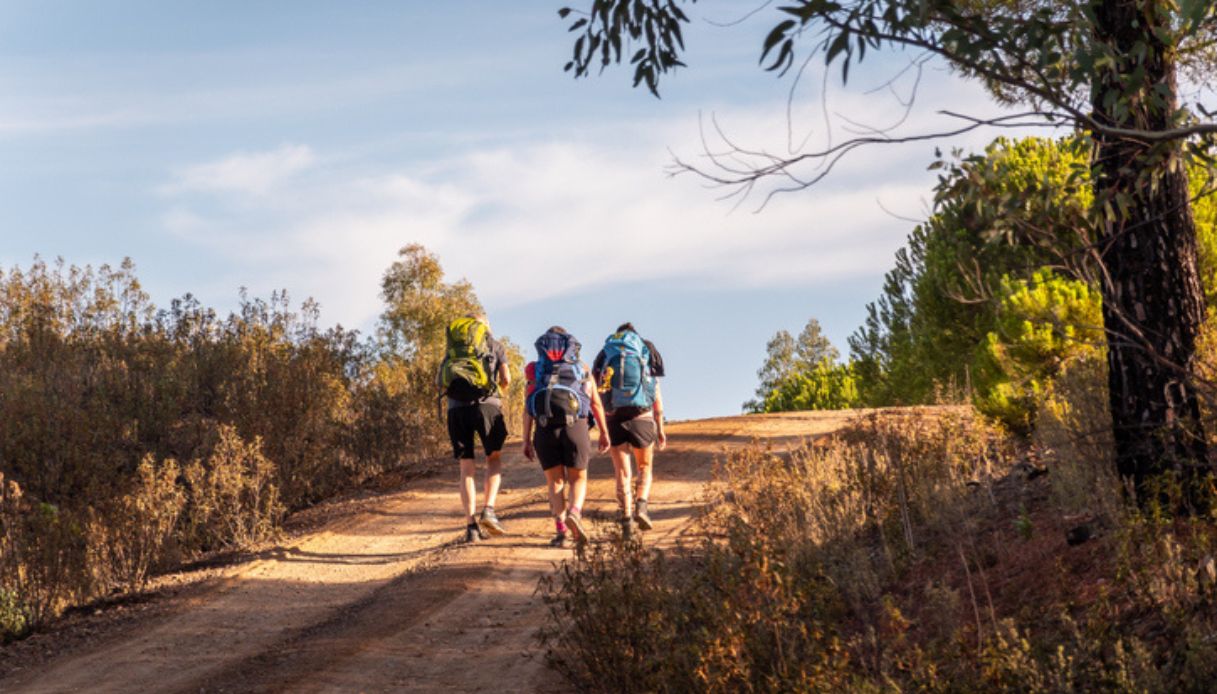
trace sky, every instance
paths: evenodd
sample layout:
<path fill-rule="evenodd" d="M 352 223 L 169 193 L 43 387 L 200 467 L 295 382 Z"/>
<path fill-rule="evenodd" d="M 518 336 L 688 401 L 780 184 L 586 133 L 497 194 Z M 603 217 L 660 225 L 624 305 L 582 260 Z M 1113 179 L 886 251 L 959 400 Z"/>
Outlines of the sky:
<path fill-rule="evenodd" d="M 842 86 L 836 69 L 825 76 L 817 56 L 797 81 L 758 68 L 759 46 L 778 16 L 772 5 L 739 23 L 756 3 L 703 0 L 690 8 L 685 69 L 665 78 L 661 100 L 631 87 L 628 67 L 577 81 L 562 71 L 573 42 L 555 1 L 211 2 L 4 0 L 0 13 L 0 267 L 27 266 L 36 254 L 80 265 L 135 261 L 139 278 L 158 306 L 188 292 L 222 310 L 235 308 L 240 287 L 259 297 L 284 288 L 297 303 L 311 296 L 321 303 L 322 321 L 371 332 L 382 309 L 378 282 L 400 248 L 419 242 L 438 255 L 450 279 L 469 279 L 486 307 L 495 332 L 527 346 L 550 324 L 564 324 L 592 351 L 619 322 L 632 321 L 664 354 L 666 411 L 676 419 L 735 414 L 752 394 L 768 340 L 780 328 L 796 333 L 814 316 L 842 354 L 910 230 L 930 209 L 935 144 L 882 145 L 855 151 L 809 190 L 735 202 L 693 175 L 669 176 L 674 157 L 705 165 L 705 150 L 721 151 L 715 127 L 740 147 L 780 153 L 812 150 L 900 120 L 916 80 L 916 100 L 895 135 L 959 126 L 939 109 L 987 115 L 998 111 L 981 90 L 932 63 L 917 77 L 904 53 L 872 56 Z M 936 145 L 977 151 L 996 134 L 979 132 Z"/>

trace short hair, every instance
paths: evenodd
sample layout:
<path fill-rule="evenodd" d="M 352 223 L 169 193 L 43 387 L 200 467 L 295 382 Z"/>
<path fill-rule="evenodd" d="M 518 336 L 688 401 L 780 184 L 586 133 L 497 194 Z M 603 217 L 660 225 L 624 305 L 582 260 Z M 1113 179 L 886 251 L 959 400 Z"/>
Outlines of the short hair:
<path fill-rule="evenodd" d="M 550 327 L 546 332 L 551 332 L 563 335 L 568 334 L 565 328 L 556 325 Z"/>
<path fill-rule="evenodd" d="M 631 322 L 626 322 L 617 327 L 617 332 L 629 331 L 636 332 L 638 331 L 636 329 Z"/>

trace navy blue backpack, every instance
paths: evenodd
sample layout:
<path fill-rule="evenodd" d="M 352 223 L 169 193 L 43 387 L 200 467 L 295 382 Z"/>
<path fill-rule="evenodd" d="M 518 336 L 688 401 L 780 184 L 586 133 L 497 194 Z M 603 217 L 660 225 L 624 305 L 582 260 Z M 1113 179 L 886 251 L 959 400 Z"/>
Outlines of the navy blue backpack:
<path fill-rule="evenodd" d="M 571 335 L 549 331 L 538 338 L 535 345 L 538 354 L 535 369 L 536 389 L 526 402 L 528 412 L 543 429 L 555 425 L 566 426 L 587 417 L 590 411 L 590 401 L 584 390 L 585 375 L 580 362 L 580 342 Z"/>

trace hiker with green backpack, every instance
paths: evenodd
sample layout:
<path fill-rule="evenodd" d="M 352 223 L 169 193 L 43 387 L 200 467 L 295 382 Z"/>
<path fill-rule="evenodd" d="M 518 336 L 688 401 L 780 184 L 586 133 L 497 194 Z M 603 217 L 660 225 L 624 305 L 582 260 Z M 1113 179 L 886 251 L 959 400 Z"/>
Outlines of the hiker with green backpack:
<path fill-rule="evenodd" d="M 648 499 L 652 483 L 652 471 L 656 446 L 661 450 L 666 446 L 662 398 L 658 381 L 665 374 L 662 358 L 653 344 L 642 338 L 630 322 L 619 325 L 616 332 L 609 336 L 593 363 L 593 371 L 605 409 L 616 481 L 616 495 L 621 513 L 620 522 L 623 540 L 632 539 L 635 522 L 641 530 L 650 530 L 653 526 L 648 507 Z M 637 468 L 637 476 L 631 474 L 631 453 Z"/>
<path fill-rule="evenodd" d="M 591 455 L 591 446 L 588 419 L 590 414 L 599 427 L 599 452 L 607 452 L 609 445 L 604 414 L 586 365 L 580 359 L 580 342 L 560 326 L 553 326 L 536 340 L 537 360 L 525 369 L 529 380 L 524 411 L 524 432 L 523 455 L 530 460 L 537 459 L 544 470 L 556 531 L 550 546 L 561 547 L 566 544 L 568 531 L 577 544 L 583 544 L 589 538 L 581 518 L 587 487 L 587 470 Z"/>
<path fill-rule="evenodd" d="M 501 452 L 508 433 L 502 410 L 501 392 L 510 385 L 510 375 L 504 347 L 491 334 L 489 323 L 484 315 L 470 314 L 453 321 L 446 330 L 446 353 L 440 367 L 437 380 L 441 405 L 446 398 L 447 425 L 454 456 L 459 462 L 461 480 L 460 495 L 466 518 L 465 542 L 471 543 L 506 532 L 494 512 L 494 505 L 501 481 L 502 464 Z M 475 437 L 480 440 L 486 456 L 486 474 L 484 484 L 485 504 L 480 515 L 476 515 L 476 486 Z"/>

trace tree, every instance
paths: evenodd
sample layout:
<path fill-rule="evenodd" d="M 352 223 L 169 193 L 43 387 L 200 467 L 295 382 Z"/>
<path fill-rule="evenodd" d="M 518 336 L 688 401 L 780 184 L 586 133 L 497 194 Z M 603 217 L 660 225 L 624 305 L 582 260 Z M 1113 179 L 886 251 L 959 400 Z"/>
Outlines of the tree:
<path fill-rule="evenodd" d="M 806 370 L 824 362 L 834 363 L 839 359 L 839 352 L 823 334 L 821 324 L 813 317 L 807 323 L 801 332 L 795 346 L 795 361 L 798 368 Z"/>
<path fill-rule="evenodd" d="M 765 399 L 781 380 L 794 371 L 795 361 L 795 341 L 787 330 L 779 330 L 766 344 L 766 360 L 757 372 L 759 382 L 754 399 L 748 401 L 743 404 L 743 409 L 748 412 L 762 412 Z"/>
<path fill-rule="evenodd" d="M 775 412 L 813 410 L 836 410 L 853 408 L 859 404 L 859 394 L 856 374 L 852 364 L 837 364 L 830 361 L 822 361 L 809 368 L 797 370 L 780 380 L 766 396 L 758 412 Z"/>
<path fill-rule="evenodd" d="M 792 406 L 773 409 L 768 404 L 774 393 L 785 383 L 788 392 L 798 380 L 797 376 L 812 373 L 820 366 L 834 367 L 839 357 L 839 352 L 824 335 L 818 320 L 810 318 L 796 341 L 787 330 L 779 330 L 766 344 L 767 358 L 757 373 L 759 382 L 754 399 L 744 402 L 743 409 L 748 412 L 778 411 L 782 409 L 830 409 L 827 407 L 798 407 Z M 852 369 L 848 374 L 853 377 Z"/>
<path fill-rule="evenodd" d="M 1189 491 L 1198 491 L 1212 476 L 1194 381 L 1195 344 L 1203 316 L 1203 291 L 1197 269 L 1197 247 L 1185 161 L 1209 156 L 1217 123 L 1201 120 L 1179 103 L 1177 73 L 1182 68 L 1202 73 L 1210 66 L 1212 40 L 1217 33 L 1217 7 L 1205 0 L 1083 0 L 1072 2 L 1033 0 L 792 0 L 764 41 L 760 54 L 768 69 L 784 72 L 795 62 L 795 44 L 810 43 L 829 65 L 840 65 L 843 79 L 868 53 L 884 48 L 908 49 L 945 60 L 959 75 L 982 82 L 997 100 L 1025 111 L 986 120 L 958 113 L 959 129 L 895 138 L 888 133 L 861 136 L 819 151 L 783 156 L 734 148 L 726 155 L 707 150 L 711 168 L 677 164 L 746 196 L 761 182 L 778 181 L 776 191 L 805 189 L 828 174 L 835 162 L 853 150 L 874 144 L 946 137 L 985 126 L 1072 125 L 1092 139 L 1095 153 L 1089 165 L 1094 199 L 1087 217 L 1095 242 L 1083 248 L 1102 268 L 1101 290 L 1109 369 L 1110 407 L 1118 471 L 1134 482 L 1143 501 L 1149 480 L 1169 471 L 1183 478 Z M 680 24 L 689 20 L 675 1 L 594 0 L 590 12 L 576 20 L 570 29 L 581 30 L 567 68 L 577 76 L 589 74 L 590 65 L 620 62 L 625 49 L 635 67 L 634 85 L 644 82 L 657 95 L 660 76 L 682 65 Z M 814 166 L 808 176 L 800 173 L 804 163 Z"/>
<path fill-rule="evenodd" d="M 464 280 L 453 283 L 444 282 L 444 272 L 438 258 L 421 245 L 413 244 L 400 249 L 398 259 L 386 271 L 382 279 L 382 297 L 386 304 L 379 331 L 382 341 L 390 352 L 409 361 L 436 366 L 441 358 L 445 342 L 445 328 L 453 319 L 468 313 L 481 313 L 482 307 L 471 284 Z"/>
<path fill-rule="evenodd" d="M 1073 240 L 1090 238 L 1084 217 L 1090 201 L 1085 183 L 1072 180 L 1089 155 L 1087 143 L 1074 139 L 1027 138 L 1015 141 L 999 138 L 979 154 L 933 165 L 944 171 L 935 190 L 934 214 L 913 230 L 886 278 L 882 296 L 868 308 L 867 322 L 850 337 L 851 357 L 858 369 L 864 401 L 874 406 L 930 403 L 941 391 L 957 392 L 971 381 L 970 366 L 979 345 L 994 328 L 1003 282 L 1008 278 L 1027 279 L 1047 265 L 1070 277 L 1098 282 L 1085 257 L 1075 258 Z"/>

